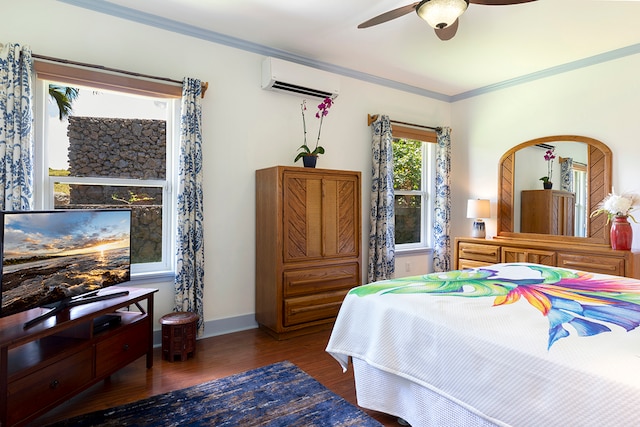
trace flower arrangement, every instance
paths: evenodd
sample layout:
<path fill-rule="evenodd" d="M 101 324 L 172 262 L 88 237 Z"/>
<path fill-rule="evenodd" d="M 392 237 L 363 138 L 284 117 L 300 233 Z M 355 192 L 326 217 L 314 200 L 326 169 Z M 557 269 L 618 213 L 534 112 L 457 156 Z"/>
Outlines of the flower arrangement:
<path fill-rule="evenodd" d="M 298 150 L 302 150 L 295 158 L 294 162 L 305 156 L 315 156 L 326 153 L 323 147 L 319 145 L 320 136 L 324 117 L 328 115 L 330 109 L 334 102 L 334 98 L 326 97 L 318 106 L 318 110 L 316 113 L 315 117 L 320 119 L 320 122 L 315 147 L 312 151 L 307 144 L 307 133 L 305 116 L 306 106 L 306 99 L 301 104 L 301 109 L 304 134 L 304 144 L 300 146 Z"/>
<path fill-rule="evenodd" d="M 622 195 L 617 195 L 612 192 L 603 200 L 598 209 L 591 213 L 591 218 L 605 212 L 608 215 L 607 224 L 615 217 L 630 217 L 635 222 L 636 222 L 635 218 L 629 213 L 634 209 L 636 204 L 640 199 L 637 195 L 630 194 Z"/>
<path fill-rule="evenodd" d="M 548 172 L 546 176 L 541 177 L 540 180 L 544 182 L 545 183 L 551 182 L 552 174 L 552 170 L 553 160 L 556 157 L 554 153 L 555 147 L 554 147 L 547 150 L 546 151 L 544 156 L 544 160 L 547 161 L 548 168 Z"/>

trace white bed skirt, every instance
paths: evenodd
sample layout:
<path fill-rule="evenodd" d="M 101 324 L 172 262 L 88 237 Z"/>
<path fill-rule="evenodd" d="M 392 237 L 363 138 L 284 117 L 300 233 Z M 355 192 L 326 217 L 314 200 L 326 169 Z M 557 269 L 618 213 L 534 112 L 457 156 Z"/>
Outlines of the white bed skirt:
<path fill-rule="evenodd" d="M 402 418 L 413 427 L 493 427 L 505 424 L 496 424 L 475 414 L 469 410 L 436 393 L 409 380 L 376 368 L 357 358 L 352 359 L 355 378 L 357 401 L 359 406 Z"/>

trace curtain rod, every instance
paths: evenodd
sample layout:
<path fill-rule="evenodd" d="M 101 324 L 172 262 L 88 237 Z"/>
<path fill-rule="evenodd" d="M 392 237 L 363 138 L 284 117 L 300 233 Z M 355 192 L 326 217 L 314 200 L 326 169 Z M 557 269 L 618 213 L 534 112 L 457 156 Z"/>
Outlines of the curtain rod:
<path fill-rule="evenodd" d="M 97 69 L 137 77 L 139 77 L 179 84 L 182 86 L 183 82 L 177 80 L 132 72 L 93 64 L 79 62 L 47 56 L 36 54 L 32 54 L 33 58 L 54 62 Z M 208 82 L 201 82 L 201 88 L 202 92 L 200 97 L 204 98 L 205 93 L 208 88 Z"/>
<path fill-rule="evenodd" d="M 432 130 L 437 131 L 439 131 L 443 128 L 439 127 L 432 127 L 423 125 L 415 124 L 404 122 L 392 120 L 389 121 L 392 123 L 420 128 Z M 378 115 L 374 115 L 368 114 L 368 126 L 370 126 L 378 117 Z"/>
<path fill-rule="evenodd" d="M 573 164 L 578 166 L 587 167 L 587 164 L 585 163 L 574 161 L 573 160 Z M 558 161 L 559 163 L 563 163 L 567 161 L 568 159 L 569 158 L 564 158 L 560 156 L 559 155 Z"/>

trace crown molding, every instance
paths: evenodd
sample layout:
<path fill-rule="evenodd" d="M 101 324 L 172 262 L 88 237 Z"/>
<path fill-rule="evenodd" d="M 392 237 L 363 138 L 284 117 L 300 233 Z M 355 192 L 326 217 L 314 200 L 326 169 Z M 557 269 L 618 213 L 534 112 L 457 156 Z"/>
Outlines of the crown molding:
<path fill-rule="evenodd" d="M 572 71 L 633 55 L 640 53 L 640 44 L 636 44 L 557 66 L 454 95 L 448 95 L 339 66 L 310 59 L 306 57 L 282 50 L 258 44 L 166 18 L 118 5 L 102 0 L 57 0 L 57 1 L 134 22 L 227 46 L 262 55 L 274 57 L 378 85 L 450 103 L 456 102 Z"/>

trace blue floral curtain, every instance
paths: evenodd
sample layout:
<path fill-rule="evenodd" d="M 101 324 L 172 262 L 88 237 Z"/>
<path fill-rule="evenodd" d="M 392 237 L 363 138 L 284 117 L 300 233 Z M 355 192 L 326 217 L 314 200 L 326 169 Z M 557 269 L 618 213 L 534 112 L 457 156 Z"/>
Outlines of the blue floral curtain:
<path fill-rule="evenodd" d="M 434 213 L 433 236 L 434 245 L 433 262 L 433 268 L 435 272 L 449 271 L 451 267 L 450 220 L 451 201 L 450 192 L 450 171 L 451 153 L 450 128 L 445 127 L 437 129 L 437 137 L 435 183 Z"/>
<path fill-rule="evenodd" d="M 199 336 L 204 332 L 203 309 L 204 265 L 203 210 L 203 192 L 202 188 L 203 174 L 202 168 L 201 101 L 201 93 L 202 89 L 200 80 L 184 78 L 181 107 L 181 126 L 179 168 L 179 180 L 177 198 L 177 260 L 175 284 L 175 311 L 187 311 L 199 314 L 198 329 Z"/>
<path fill-rule="evenodd" d="M 371 126 L 373 131 L 372 144 L 372 177 L 368 269 L 368 283 L 393 278 L 395 270 L 395 237 L 393 167 L 392 144 L 392 131 L 389 117 L 383 115 L 373 122 Z"/>
<path fill-rule="evenodd" d="M 561 190 L 573 192 L 573 158 L 563 158 L 560 164 L 561 170 Z"/>
<path fill-rule="evenodd" d="M 33 203 L 33 155 L 34 149 L 31 75 L 33 67 L 30 48 L 16 44 L 0 44 L 0 210 L 30 210 Z"/>

